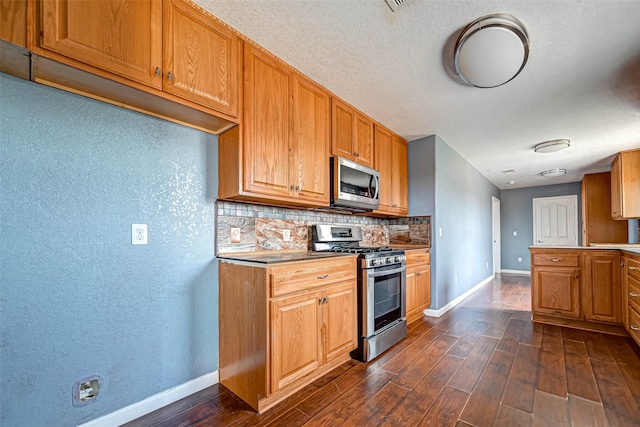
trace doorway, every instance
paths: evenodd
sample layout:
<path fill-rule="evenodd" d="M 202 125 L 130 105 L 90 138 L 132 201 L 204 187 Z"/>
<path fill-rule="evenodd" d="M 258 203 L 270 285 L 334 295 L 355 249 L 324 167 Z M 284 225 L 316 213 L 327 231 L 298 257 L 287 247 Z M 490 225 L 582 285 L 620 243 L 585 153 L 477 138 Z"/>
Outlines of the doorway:
<path fill-rule="evenodd" d="M 569 196 L 562 196 L 539 198 L 533 198 L 533 246 L 578 246 L 578 226 L 577 203 L 577 195 L 571 195 Z"/>
<path fill-rule="evenodd" d="M 501 242 L 500 219 L 500 201 L 501 200 L 492 195 L 492 230 L 493 252 L 493 273 L 494 275 L 501 272 Z"/>

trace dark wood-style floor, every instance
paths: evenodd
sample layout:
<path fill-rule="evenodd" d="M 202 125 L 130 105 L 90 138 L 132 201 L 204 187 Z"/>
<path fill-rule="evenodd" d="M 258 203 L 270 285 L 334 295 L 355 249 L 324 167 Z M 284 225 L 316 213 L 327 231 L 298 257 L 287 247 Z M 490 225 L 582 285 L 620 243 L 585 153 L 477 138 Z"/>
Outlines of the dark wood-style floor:
<path fill-rule="evenodd" d="M 530 277 L 514 275 L 497 275 L 496 279 L 440 318 L 426 318 L 411 325 L 407 338 L 370 363 L 351 361 L 316 381 L 262 415 L 258 415 L 223 386 L 218 384 L 127 424 L 128 427 L 149 426 L 339 426 L 640 426 L 640 349 L 631 339 L 531 323 L 530 306 Z"/>

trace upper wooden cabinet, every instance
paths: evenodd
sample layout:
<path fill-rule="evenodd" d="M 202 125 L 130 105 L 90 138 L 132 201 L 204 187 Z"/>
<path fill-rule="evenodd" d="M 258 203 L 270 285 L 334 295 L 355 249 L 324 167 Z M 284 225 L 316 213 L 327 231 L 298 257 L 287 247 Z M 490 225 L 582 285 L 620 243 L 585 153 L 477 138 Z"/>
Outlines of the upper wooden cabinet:
<path fill-rule="evenodd" d="M 359 112 L 348 104 L 334 97 L 331 102 L 331 155 L 344 157 L 369 167 L 374 167 L 374 126 L 373 121 Z"/>
<path fill-rule="evenodd" d="M 240 76 L 243 43 L 235 33 L 207 12 L 188 0 L 45 0 L 35 3 L 31 13 L 35 21 L 29 48 L 34 52 L 33 79 L 41 83 L 48 84 L 210 132 L 219 133 L 231 128 L 238 119 Z"/>
<path fill-rule="evenodd" d="M 252 201 L 279 205 L 324 207 L 329 205 L 329 151 L 330 95 L 314 83 L 290 69 L 287 65 L 259 49 L 247 45 L 244 54 L 244 112 L 240 129 L 234 129 L 220 136 L 219 143 L 220 162 L 219 173 L 219 198 Z"/>
<path fill-rule="evenodd" d="M 626 221 L 617 221 L 611 218 L 611 175 L 608 171 L 601 173 L 584 175 L 581 185 L 582 227 L 582 246 L 588 246 L 592 243 L 626 243 L 628 239 L 627 230 L 628 226 Z"/>
<path fill-rule="evenodd" d="M 158 89 L 162 88 L 162 29 L 163 5 L 161 0 L 141 1 L 131 0 L 99 1 L 48 0 L 41 2 L 40 33 L 41 31 L 40 47 L 59 54 Z"/>
<path fill-rule="evenodd" d="M 406 216 L 408 213 L 408 147 L 406 141 L 382 126 L 375 124 L 375 167 L 380 173 L 380 206 L 374 213 L 383 215 Z"/>
<path fill-rule="evenodd" d="M 23 47 L 27 47 L 27 0 L 0 0 L 0 39 L 5 40 L 16 45 Z"/>
<path fill-rule="evenodd" d="M 611 167 L 611 216 L 615 219 L 631 219 L 640 217 L 640 149 L 621 152 L 614 158 Z"/>
<path fill-rule="evenodd" d="M 165 1 L 164 32 L 164 54 L 163 58 L 165 78 L 163 80 L 163 90 L 234 116 L 237 115 L 238 93 L 238 74 L 239 56 L 238 51 L 239 39 L 227 28 L 219 24 L 208 16 L 181 0 Z"/>

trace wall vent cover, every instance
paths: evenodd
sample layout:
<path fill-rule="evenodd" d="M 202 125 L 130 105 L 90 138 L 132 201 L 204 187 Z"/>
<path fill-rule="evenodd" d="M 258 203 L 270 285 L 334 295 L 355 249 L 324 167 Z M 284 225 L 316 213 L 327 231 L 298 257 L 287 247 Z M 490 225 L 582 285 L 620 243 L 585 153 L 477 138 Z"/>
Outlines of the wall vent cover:
<path fill-rule="evenodd" d="M 395 12 L 399 9 L 401 5 L 407 1 L 408 0 L 385 0 L 386 2 L 393 12 Z"/>

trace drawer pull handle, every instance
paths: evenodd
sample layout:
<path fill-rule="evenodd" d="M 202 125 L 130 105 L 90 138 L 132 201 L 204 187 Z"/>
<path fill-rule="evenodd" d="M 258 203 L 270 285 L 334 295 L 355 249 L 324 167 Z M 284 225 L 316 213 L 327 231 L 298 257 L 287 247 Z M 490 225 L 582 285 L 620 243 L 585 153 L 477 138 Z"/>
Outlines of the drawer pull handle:
<path fill-rule="evenodd" d="M 639 294 L 635 292 L 629 292 L 629 296 L 632 297 L 638 297 Z"/>
<path fill-rule="evenodd" d="M 557 258 L 552 258 L 551 261 L 554 262 L 559 262 L 562 260 Z"/>
<path fill-rule="evenodd" d="M 639 331 L 640 329 L 639 327 L 635 325 L 631 325 L 630 328 L 634 331 Z"/>
<path fill-rule="evenodd" d="M 640 270 L 640 267 L 638 267 L 628 266 L 628 269 L 631 270 Z"/>
<path fill-rule="evenodd" d="M 326 275 L 317 276 L 317 279 L 324 279 L 328 277 L 330 275 L 328 274 L 324 274 Z"/>

